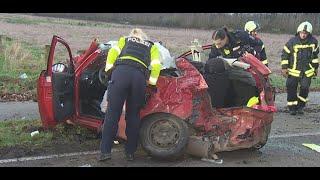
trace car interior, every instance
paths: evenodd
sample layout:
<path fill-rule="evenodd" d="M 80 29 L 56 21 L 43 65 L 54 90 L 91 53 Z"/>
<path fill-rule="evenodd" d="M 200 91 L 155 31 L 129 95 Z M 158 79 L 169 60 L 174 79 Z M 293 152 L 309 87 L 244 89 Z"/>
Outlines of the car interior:
<path fill-rule="evenodd" d="M 198 57 L 193 53 L 184 57 L 202 74 L 206 81 L 208 86 L 208 92 L 211 98 L 211 103 L 212 107 L 217 108 L 224 108 L 246 106 L 249 99 L 255 96 L 259 96 L 259 91 L 255 83 L 255 79 L 253 77 L 251 73 L 247 72 L 240 68 L 234 68 L 228 67 L 228 63 L 223 62 L 222 58 L 217 58 L 209 60 L 210 49 L 195 52 L 199 53 Z M 213 71 L 210 69 L 214 69 Z M 218 73 L 214 71 L 220 72 Z"/>
<path fill-rule="evenodd" d="M 102 49 L 102 51 L 95 60 L 93 60 L 91 64 L 83 71 L 80 77 L 79 83 L 79 87 L 80 97 L 79 96 L 80 104 L 80 114 L 85 116 L 89 116 L 98 119 L 104 119 L 105 113 L 101 111 L 101 107 L 100 105 L 103 99 L 104 94 L 107 89 L 107 83 L 110 77 L 106 75 L 104 71 L 105 67 L 106 56 L 108 51 L 111 47 L 110 45 L 106 44 L 107 48 Z M 161 70 L 160 75 L 161 76 L 178 77 L 180 73 L 178 69 L 174 68 L 165 69 Z"/>

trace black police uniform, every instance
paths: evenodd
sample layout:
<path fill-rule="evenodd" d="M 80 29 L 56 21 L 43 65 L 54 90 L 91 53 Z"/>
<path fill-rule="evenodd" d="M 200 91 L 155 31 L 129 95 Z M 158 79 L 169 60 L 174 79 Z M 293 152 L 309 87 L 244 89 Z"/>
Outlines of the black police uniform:
<path fill-rule="evenodd" d="M 125 116 L 126 122 L 126 128 L 127 142 L 125 145 L 126 154 L 131 154 L 133 155 L 137 148 L 137 144 L 140 124 L 140 111 L 145 101 L 146 81 L 148 74 L 148 69 L 144 67 L 141 63 L 128 59 L 120 59 L 121 57 L 128 56 L 134 57 L 140 60 L 148 67 L 150 64 L 150 51 L 153 44 L 152 42 L 143 44 L 132 41 L 128 41 L 126 37 L 126 42 L 115 64 L 115 68 L 112 73 L 111 77 L 111 81 L 109 81 L 107 98 L 108 106 L 103 127 L 103 131 L 101 145 L 101 152 L 105 154 L 111 152 L 112 145 L 118 129 L 118 124 L 122 111 L 125 100 L 126 102 L 126 112 Z"/>

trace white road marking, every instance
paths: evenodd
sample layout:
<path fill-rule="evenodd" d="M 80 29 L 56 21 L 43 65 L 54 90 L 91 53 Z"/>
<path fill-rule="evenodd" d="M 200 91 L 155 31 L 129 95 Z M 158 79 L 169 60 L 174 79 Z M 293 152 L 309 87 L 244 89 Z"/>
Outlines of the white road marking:
<path fill-rule="evenodd" d="M 61 154 L 57 154 L 45 156 L 26 157 L 7 159 L 0 160 L 0 164 L 8 163 L 19 162 L 29 161 L 36 160 L 40 160 L 56 158 L 67 157 L 83 155 L 92 155 L 97 154 L 101 151 L 88 151 L 84 152 L 68 153 Z M 112 149 L 112 152 L 119 152 L 122 150 L 118 149 Z"/>
<path fill-rule="evenodd" d="M 68 153 L 61 154 L 57 154 L 45 156 L 27 157 L 16 158 L 10 159 L 6 159 L 0 160 L 0 164 L 10 163 L 17 162 L 29 161 L 36 160 L 40 160 L 56 158 L 66 157 L 84 155 L 90 155 L 97 154 L 101 151 L 88 151 L 84 152 Z M 281 138 L 297 137 L 306 136 L 311 136 L 320 135 L 320 132 L 315 132 L 311 133 L 300 133 L 292 134 L 274 135 L 269 137 L 270 139 Z M 112 149 L 112 152 L 119 152 L 122 150 L 118 149 Z"/>
<path fill-rule="evenodd" d="M 294 137 L 309 136 L 313 136 L 320 135 L 320 132 L 314 132 L 310 133 L 299 133 L 291 134 L 275 135 L 268 137 L 270 138 L 283 138 Z"/>

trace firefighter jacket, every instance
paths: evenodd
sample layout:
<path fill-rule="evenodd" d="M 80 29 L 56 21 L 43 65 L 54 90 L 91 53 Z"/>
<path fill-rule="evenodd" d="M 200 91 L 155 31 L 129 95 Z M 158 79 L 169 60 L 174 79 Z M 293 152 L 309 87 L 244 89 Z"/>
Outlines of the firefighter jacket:
<path fill-rule="evenodd" d="M 135 62 L 135 64 L 140 64 L 143 69 L 147 70 L 150 65 L 151 67 L 151 71 L 149 79 L 149 84 L 156 85 L 160 72 L 161 68 L 160 57 L 159 51 L 156 45 L 155 45 L 150 41 L 143 41 L 138 38 L 134 37 L 121 37 L 116 45 L 111 48 L 108 53 L 106 62 L 106 66 L 105 70 L 106 72 L 113 67 L 115 62 L 122 62 L 126 61 L 131 63 Z"/>
<path fill-rule="evenodd" d="M 264 64 L 267 66 L 268 66 L 268 62 L 265 50 L 265 47 L 261 39 L 257 37 L 256 38 L 255 36 L 256 40 L 261 41 L 262 45 L 254 46 L 254 49 L 256 53 L 255 56 L 256 57 Z"/>
<path fill-rule="evenodd" d="M 296 35 L 296 36 L 290 39 L 285 45 L 282 51 L 281 61 L 281 65 L 282 69 L 288 69 L 288 74 L 295 77 L 303 77 L 303 73 L 306 77 L 310 77 L 314 75 L 318 68 L 319 64 L 318 56 L 319 50 L 318 42 L 313 36 L 309 35 L 306 39 L 302 40 L 300 39 L 299 35 Z"/>
<path fill-rule="evenodd" d="M 259 39 L 257 39 L 250 35 L 245 31 L 239 30 L 238 30 L 234 32 L 227 32 L 227 35 L 229 39 L 229 42 L 223 47 L 218 49 L 213 43 L 211 50 L 211 51 L 209 55 L 209 59 L 214 58 L 221 56 L 225 58 L 237 58 L 239 57 L 246 51 L 250 53 L 254 54 L 254 47 L 263 45 L 262 41 Z"/>

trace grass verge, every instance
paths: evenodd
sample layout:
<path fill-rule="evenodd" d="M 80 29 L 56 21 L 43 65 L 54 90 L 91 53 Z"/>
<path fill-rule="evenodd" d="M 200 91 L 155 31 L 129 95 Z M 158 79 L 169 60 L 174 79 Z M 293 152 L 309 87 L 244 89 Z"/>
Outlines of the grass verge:
<path fill-rule="evenodd" d="M 0 49 L 0 97 L 10 94 L 28 94 L 30 95 L 29 99 L 36 99 L 36 84 L 40 71 L 44 69 L 46 64 L 44 59 L 44 55 L 45 50 L 28 43 L 15 41 L 7 37 L 2 38 L 2 43 Z M 27 78 L 21 78 L 19 77 L 25 73 L 27 76 Z"/>
<path fill-rule="evenodd" d="M 95 132 L 83 127 L 70 125 L 62 124 L 57 125 L 56 128 L 49 130 L 44 130 L 41 125 L 41 120 L 8 120 L 6 121 L 0 121 L 0 149 L 1 159 L 28 156 L 61 153 L 84 151 L 93 150 L 97 150 L 99 146 L 100 139 Z M 38 130 L 40 133 L 31 137 L 31 132 L 35 131 Z"/>
<path fill-rule="evenodd" d="M 285 78 L 282 76 L 276 74 L 272 74 L 270 75 L 271 83 L 277 90 L 278 90 L 282 92 L 286 90 L 286 78 Z M 320 89 L 320 77 L 315 77 L 317 78 L 312 78 L 310 88 L 310 90 L 315 91 L 319 91 Z"/>

